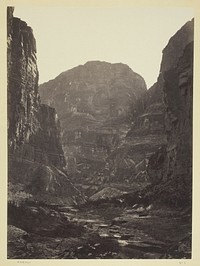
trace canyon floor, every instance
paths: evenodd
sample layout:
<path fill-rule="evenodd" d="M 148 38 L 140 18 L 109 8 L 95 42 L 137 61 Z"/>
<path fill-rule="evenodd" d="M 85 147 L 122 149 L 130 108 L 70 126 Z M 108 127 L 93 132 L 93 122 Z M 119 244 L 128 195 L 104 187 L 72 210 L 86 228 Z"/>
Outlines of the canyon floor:
<path fill-rule="evenodd" d="M 8 258 L 15 259 L 185 259 L 191 258 L 191 219 L 190 210 L 172 209 L 165 207 L 153 205 L 146 206 L 136 203 L 132 207 L 119 200 L 112 201 L 108 200 L 93 202 L 87 203 L 81 206 L 73 206 L 69 207 L 58 205 L 46 205 L 33 202 L 28 203 L 22 207 L 10 206 L 8 211 L 12 213 L 9 223 L 8 230 Z"/>

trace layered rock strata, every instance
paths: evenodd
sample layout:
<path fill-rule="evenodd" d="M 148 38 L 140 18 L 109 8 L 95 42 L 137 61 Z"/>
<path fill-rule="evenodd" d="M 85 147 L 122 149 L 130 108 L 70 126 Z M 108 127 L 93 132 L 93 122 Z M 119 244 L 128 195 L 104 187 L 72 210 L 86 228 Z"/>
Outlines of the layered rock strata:
<path fill-rule="evenodd" d="M 139 98 L 134 107 L 133 114 L 133 124 L 131 129 L 127 135 L 127 139 L 122 147 L 126 150 L 125 159 L 133 149 L 132 158 L 139 159 L 143 150 L 143 158 L 139 165 L 146 160 L 150 160 L 142 170 L 143 174 L 138 174 L 137 169 L 135 178 L 149 179 L 149 182 L 153 182 L 160 183 L 163 174 L 166 178 L 172 170 L 174 166 L 168 166 L 166 171 L 166 164 L 172 164 L 165 162 L 164 156 L 165 145 L 167 145 L 168 157 L 173 157 L 168 160 L 174 160 L 176 166 L 176 152 L 174 148 L 181 138 L 184 149 L 181 160 L 187 164 L 183 167 L 191 178 L 191 161 L 191 155 L 192 151 L 191 147 L 192 129 L 191 122 L 192 124 L 192 84 L 191 82 L 193 73 L 192 70 L 192 63 L 193 57 L 191 48 L 186 48 L 193 40 L 193 27 L 194 22 L 193 20 L 186 23 L 169 41 L 166 47 L 164 48 L 163 53 L 159 76 L 156 83 L 145 93 Z M 181 120 L 187 121 L 184 124 Z M 176 116 L 180 115 L 181 119 Z M 156 155 L 153 153 L 157 150 Z M 177 123 L 182 125 L 174 125 Z M 169 152 L 170 149 L 174 151 Z M 185 102 L 185 108 L 183 102 Z M 178 130 L 176 127 L 180 127 Z"/>
<path fill-rule="evenodd" d="M 163 57 L 161 65 L 162 87 L 165 110 L 165 131 L 167 138 L 167 142 L 166 146 L 162 147 L 151 157 L 148 168 L 149 175 L 154 185 L 155 185 L 154 190 L 158 197 L 173 205 L 191 205 L 192 185 L 192 134 L 193 92 L 193 58 L 194 20 L 193 20 L 186 23 L 170 40 L 163 52 Z"/>
<path fill-rule="evenodd" d="M 74 203 L 82 198 L 80 193 L 72 184 L 67 175 L 62 171 L 65 164 L 60 135 L 60 124 L 54 108 L 41 104 L 38 92 L 38 72 L 36 54 L 36 42 L 31 28 L 23 21 L 18 18 L 13 17 L 13 8 L 8 8 L 8 149 L 9 161 L 8 166 L 9 196 L 9 201 L 21 201 L 25 197 L 30 197 L 34 199 L 50 202 L 59 202 Z"/>
<path fill-rule="evenodd" d="M 169 203 L 177 205 L 187 205 L 191 204 L 192 196 L 192 110 L 193 88 L 193 41 L 185 47 L 183 54 L 180 58 L 177 66 L 165 72 L 164 79 L 164 97 L 166 108 L 166 117 L 165 122 L 167 138 L 167 145 L 155 154 L 151 159 L 148 169 L 149 174 L 152 178 L 154 184 L 160 183 L 157 188 L 158 195 L 162 196 Z M 164 192 L 159 189 L 163 187 Z"/>
<path fill-rule="evenodd" d="M 109 158 L 111 154 L 123 139 L 130 128 L 130 121 L 132 114 L 132 109 L 134 104 L 137 100 L 146 90 L 145 82 L 141 76 L 134 72 L 126 65 L 119 63 L 113 64 L 97 61 L 92 61 L 62 73 L 55 79 L 41 85 L 39 89 L 42 101 L 56 108 L 59 117 L 61 121 L 62 131 L 62 138 L 64 146 L 65 156 L 67 160 L 68 171 L 73 175 L 77 183 L 100 186 L 105 182 L 109 180 L 111 171 Z"/>

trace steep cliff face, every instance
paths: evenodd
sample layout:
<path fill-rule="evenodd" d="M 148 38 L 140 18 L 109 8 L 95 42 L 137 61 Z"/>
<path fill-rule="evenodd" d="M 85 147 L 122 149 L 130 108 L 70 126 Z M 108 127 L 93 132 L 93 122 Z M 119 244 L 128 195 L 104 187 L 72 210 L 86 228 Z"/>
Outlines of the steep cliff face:
<path fill-rule="evenodd" d="M 36 117 L 36 113 L 39 107 L 38 82 L 38 71 L 36 61 L 36 45 L 32 30 L 26 23 L 17 18 L 9 17 L 8 36 L 8 123 L 9 121 L 8 127 L 9 147 L 13 148 L 29 140 L 30 135 L 37 131 L 39 125 Z"/>
<path fill-rule="evenodd" d="M 183 123 L 178 121 L 183 125 L 179 126 L 183 129 L 176 129 L 176 133 L 173 133 L 175 125 L 179 119 L 177 117 L 178 114 L 182 114 L 188 121 L 192 121 L 192 118 L 187 118 L 191 112 L 192 104 L 191 100 L 185 99 L 185 108 L 182 102 L 183 94 L 188 92 L 183 92 L 186 88 L 180 89 L 176 83 L 178 82 L 177 72 L 179 70 L 183 85 L 187 83 L 188 76 L 187 69 L 185 74 L 184 68 L 187 68 L 186 61 L 188 59 L 188 63 L 189 72 L 192 72 L 191 65 L 192 55 L 190 54 L 187 59 L 179 59 L 185 56 L 185 48 L 193 41 L 193 21 L 188 21 L 169 41 L 169 42 L 163 51 L 163 55 L 160 69 L 160 73 L 156 83 L 145 93 L 137 100 L 133 110 L 133 124 L 131 129 L 128 133 L 124 146 L 127 150 L 126 154 L 129 154 L 131 149 L 133 149 L 132 158 L 143 160 L 145 159 L 150 160 L 142 170 L 143 174 L 143 178 L 147 178 L 150 182 L 159 183 L 163 178 L 166 179 L 170 171 L 173 172 L 173 166 L 167 167 L 167 164 L 171 164 L 171 162 L 167 162 L 164 154 L 165 152 L 165 146 L 167 143 L 167 150 L 173 150 L 174 145 L 177 146 L 175 138 L 181 139 L 180 135 L 183 136 L 182 142 L 183 147 L 188 146 L 187 142 L 191 142 L 191 125 L 187 124 L 187 128 L 184 129 Z M 191 143 L 182 154 L 183 161 L 187 161 L 187 163 L 183 168 L 190 169 L 190 162 L 185 159 L 191 156 Z M 167 154 L 168 156 L 174 158 L 174 164 L 176 164 L 176 152 L 174 151 Z M 180 68 L 182 67 L 183 67 L 182 74 Z M 184 137 L 185 133 L 188 137 Z M 157 150 L 156 154 L 153 153 Z M 183 140 L 185 138 L 189 140 Z"/>
<path fill-rule="evenodd" d="M 167 143 L 166 147 L 162 147 L 150 160 L 148 168 L 148 172 L 154 184 L 158 185 L 154 188 L 158 197 L 163 197 L 163 200 L 169 203 L 174 204 L 189 205 L 191 202 L 192 178 L 192 119 L 193 75 L 193 25 L 194 21 L 192 20 L 184 25 L 170 40 L 167 46 L 163 51 L 163 58 L 161 68 L 163 96 L 165 109 L 165 131 L 167 138 Z"/>
<path fill-rule="evenodd" d="M 189 21 L 179 29 L 175 35 L 171 37 L 166 47 L 164 48 L 160 70 L 161 74 L 168 70 L 172 68 L 172 66 L 176 66 L 180 59 L 187 44 L 188 44 L 194 40 L 194 19 L 190 21 Z"/>
<path fill-rule="evenodd" d="M 164 131 L 164 104 L 162 100 L 162 92 L 161 85 L 158 81 L 146 92 L 138 99 L 136 103 L 133 107 L 133 114 L 132 119 L 131 128 L 128 132 L 124 140 L 115 152 L 117 156 L 115 160 L 116 167 L 116 171 L 120 173 L 120 166 L 119 161 L 126 161 L 132 159 L 133 161 L 130 173 L 126 170 L 127 168 L 126 164 L 122 164 L 124 165 L 123 169 L 124 175 L 126 175 L 129 181 L 150 182 L 149 177 L 147 173 L 147 168 L 149 159 L 152 155 L 158 148 L 166 143 L 166 137 Z"/>
<path fill-rule="evenodd" d="M 26 23 L 17 18 L 13 17 L 13 8 L 8 8 L 8 154 L 9 152 L 8 174 L 9 188 L 11 188 L 9 196 L 11 201 L 18 195 L 31 197 L 34 199 L 50 202 L 59 202 L 74 203 L 81 198 L 79 191 L 72 185 L 68 177 L 63 171 L 65 164 L 60 135 L 60 125 L 55 110 L 48 106 L 41 104 L 38 92 L 38 72 L 36 58 L 36 44 L 32 30 Z"/>
<path fill-rule="evenodd" d="M 122 176 L 129 182 L 135 182 L 143 184 L 151 182 L 147 170 L 149 159 L 158 148 L 166 143 L 166 135 L 164 131 L 164 123 L 165 109 L 163 99 L 162 78 L 163 77 L 159 76 L 158 80 L 151 88 L 138 98 L 136 102 L 132 107 L 132 118 L 131 127 L 123 141 L 120 144 L 112 155 L 114 163 L 114 171 L 119 180 L 120 180 Z M 129 162 L 129 165 L 126 163 Z"/>
<path fill-rule="evenodd" d="M 142 77 L 133 71 L 126 65 L 120 63 L 114 64 L 98 61 L 91 61 L 84 64 L 64 72 L 54 79 L 44 84 L 40 85 L 40 94 L 43 102 L 56 108 L 59 116 L 62 120 L 67 114 L 76 113 L 90 114 L 99 120 L 104 120 L 113 117 L 125 116 L 130 113 L 129 109 L 131 105 L 142 93 L 146 91 L 146 86 Z"/>
<path fill-rule="evenodd" d="M 193 30 L 194 25 L 194 21 L 189 21 L 179 30 L 177 32 L 174 36 L 171 37 L 167 45 L 163 50 L 163 54 L 161 62 L 160 71 L 157 81 L 151 88 L 149 88 L 147 92 L 140 97 L 135 106 L 133 115 L 136 117 L 144 113 L 149 106 L 160 103 L 164 108 L 164 104 L 163 100 L 164 96 L 163 93 L 164 73 L 170 69 L 176 66 L 179 60 L 183 53 L 183 51 L 187 45 L 188 44 L 193 40 L 194 28 Z"/>
<path fill-rule="evenodd" d="M 120 63 L 116 64 L 112 64 L 98 61 L 91 61 L 83 65 L 76 67 L 61 74 L 53 80 L 39 86 L 42 101 L 56 108 L 62 125 L 64 150 L 68 166 L 68 171 L 73 174 L 77 181 L 81 183 L 101 185 L 105 180 L 106 172 L 110 172 L 109 162 L 106 163 L 111 153 L 125 136 L 130 127 L 130 119 L 132 115 L 132 107 L 136 101 L 146 90 L 145 82 L 141 76 L 135 73 L 126 65 Z"/>

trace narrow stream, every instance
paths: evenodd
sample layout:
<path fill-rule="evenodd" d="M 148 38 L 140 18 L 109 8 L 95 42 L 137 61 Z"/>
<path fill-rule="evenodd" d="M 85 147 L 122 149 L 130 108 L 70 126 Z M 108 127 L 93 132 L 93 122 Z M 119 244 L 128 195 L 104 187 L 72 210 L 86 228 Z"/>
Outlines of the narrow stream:
<path fill-rule="evenodd" d="M 15 224 L 18 219 L 11 220 L 10 224 L 12 237 L 16 235 L 13 239 L 9 240 L 8 251 L 8 256 L 14 258 L 32 259 L 37 258 L 46 259 L 50 258 L 61 259 L 149 259 L 172 258 L 191 258 L 191 235 L 187 233 L 191 231 L 191 222 L 188 216 L 183 217 L 168 212 L 144 212 L 142 207 L 137 208 L 117 206 L 108 202 L 99 205 L 75 207 L 55 206 L 31 206 L 27 207 L 28 210 L 22 212 L 25 223 Z M 28 230 L 27 223 L 30 225 Z"/>
<path fill-rule="evenodd" d="M 146 258 L 154 258 L 152 259 L 166 258 L 169 249 L 172 243 L 169 238 L 164 239 L 166 241 L 156 239 L 153 235 L 148 234 L 148 230 L 151 231 L 151 227 L 155 227 L 157 222 L 161 217 L 150 216 L 152 215 L 135 213 L 135 210 L 131 208 L 126 208 L 123 210 L 116 209 L 114 208 L 106 213 L 103 209 L 80 210 L 73 208 L 66 208 L 68 212 L 65 212 L 65 208 L 61 208 L 59 211 L 66 215 L 73 222 L 75 222 L 81 225 L 89 232 L 93 233 L 95 232 L 98 236 L 95 240 L 91 240 L 88 237 L 88 241 L 82 245 L 79 245 L 73 252 L 73 256 L 76 258 L 95 258 L 97 259 L 106 258 L 110 259 L 115 258 L 133 259 Z M 173 231 L 176 230 L 176 221 L 174 218 L 174 224 L 169 223 L 169 217 L 163 218 L 163 232 L 169 228 Z M 70 252 L 64 254 L 64 259 L 71 255 Z M 164 238 L 161 234 L 161 239 Z"/>

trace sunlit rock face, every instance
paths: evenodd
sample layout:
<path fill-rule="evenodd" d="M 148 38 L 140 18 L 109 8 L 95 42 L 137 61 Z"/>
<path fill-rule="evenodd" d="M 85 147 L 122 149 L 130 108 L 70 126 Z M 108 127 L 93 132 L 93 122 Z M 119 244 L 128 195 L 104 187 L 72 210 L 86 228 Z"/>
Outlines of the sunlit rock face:
<path fill-rule="evenodd" d="M 55 107 L 61 119 L 63 119 L 68 114 L 77 113 L 88 114 L 94 116 L 96 120 L 104 120 L 113 117 L 120 117 L 129 114 L 131 105 L 142 93 L 146 91 L 146 86 L 142 77 L 130 69 L 127 65 L 119 63 L 114 64 L 98 61 L 91 61 L 83 65 L 81 65 L 72 69 L 62 73 L 54 79 L 40 85 L 40 94 L 43 102 Z"/>
<path fill-rule="evenodd" d="M 62 73 L 54 79 L 40 85 L 39 89 L 42 101 L 56 108 L 60 121 L 61 119 L 62 134 L 65 156 L 67 160 L 68 170 L 79 182 L 89 184 L 100 185 L 109 178 L 111 169 L 109 158 L 112 153 L 126 135 L 130 127 L 133 107 L 139 97 L 146 91 L 146 87 L 144 79 L 139 75 L 131 70 L 128 66 L 120 63 L 113 64 L 105 62 L 95 61 L 91 61 Z"/>
<path fill-rule="evenodd" d="M 18 18 L 13 17 L 13 8 L 8 8 L 8 149 L 9 161 L 8 165 L 9 196 L 9 200 L 16 202 L 20 201 L 27 197 L 47 202 L 63 202 L 71 204 L 79 200 L 83 200 L 78 190 L 72 185 L 70 180 L 63 171 L 65 164 L 60 135 L 60 124 L 54 108 L 41 104 L 38 92 L 38 72 L 36 58 L 36 44 L 32 29 L 23 21 Z"/>

